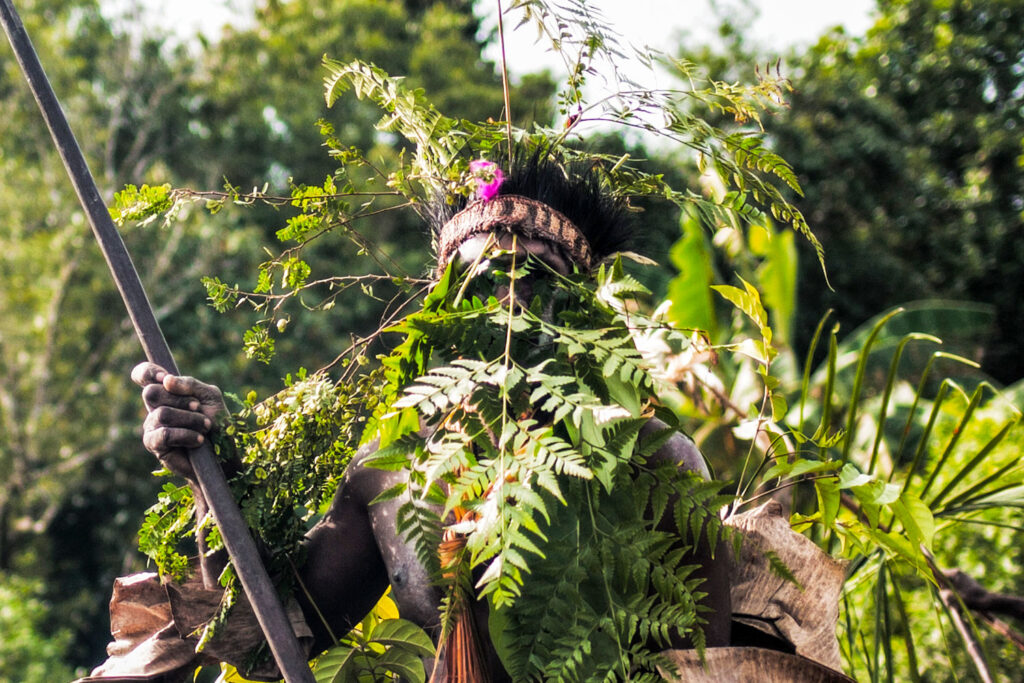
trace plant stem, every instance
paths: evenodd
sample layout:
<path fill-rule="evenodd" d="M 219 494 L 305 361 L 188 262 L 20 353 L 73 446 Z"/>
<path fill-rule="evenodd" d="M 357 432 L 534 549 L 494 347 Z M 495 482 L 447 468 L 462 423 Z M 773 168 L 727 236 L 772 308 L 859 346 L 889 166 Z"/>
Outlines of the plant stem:
<path fill-rule="evenodd" d="M 503 10 L 501 0 L 497 0 L 497 8 L 499 40 L 501 49 L 501 66 L 503 93 L 507 131 L 508 158 L 511 161 L 513 155 L 512 148 L 512 131 L 510 101 L 510 93 L 506 53 L 505 37 L 503 23 Z"/>

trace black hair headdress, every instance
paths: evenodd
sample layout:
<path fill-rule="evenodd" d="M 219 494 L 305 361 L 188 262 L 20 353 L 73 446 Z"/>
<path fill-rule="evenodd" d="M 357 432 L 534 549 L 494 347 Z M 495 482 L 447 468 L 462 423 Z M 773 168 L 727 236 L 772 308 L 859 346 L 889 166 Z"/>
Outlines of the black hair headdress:
<path fill-rule="evenodd" d="M 439 264 L 444 266 L 458 242 L 451 244 L 451 238 L 442 244 L 442 230 L 450 232 L 455 229 L 464 238 L 499 224 L 512 231 L 532 237 L 545 237 L 562 246 L 567 256 L 585 270 L 611 254 L 629 248 L 633 232 L 629 208 L 625 199 L 613 194 L 602 167 L 592 162 L 565 161 L 549 149 L 539 149 L 531 152 L 521 149 L 509 160 L 502 155 L 494 160 L 503 173 L 503 180 L 492 203 L 503 197 L 526 198 L 516 206 L 513 201 L 499 202 L 493 207 L 483 207 L 488 200 L 474 200 L 463 196 L 452 197 L 438 196 L 423 211 L 432 233 Z M 534 230 L 522 216 L 529 211 L 549 223 Z M 517 216 L 515 220 L 502 223 L 501 213 Z M 485 221 L 476 229 L 466 223 Z"/>

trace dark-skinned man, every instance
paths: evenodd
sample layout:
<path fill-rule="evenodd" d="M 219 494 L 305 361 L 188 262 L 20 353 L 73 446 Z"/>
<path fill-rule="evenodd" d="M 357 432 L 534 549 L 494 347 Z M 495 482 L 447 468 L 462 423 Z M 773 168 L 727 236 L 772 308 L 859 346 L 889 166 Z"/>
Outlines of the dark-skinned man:
<path fill-rule="evenodd" d="M 348 466 L 330 508 L 306 536 L 306 559 L 298 571 L 305 590 L 297 592 L 298 609 L 291 610 L 299 633 L 313 656 L 332 644 L 332 634 L 343 634 L 359 623 L 389 586 L 400 614 L 437 638 L 442 592 L 418 558 L 412 544 L 395 531 L 398 499 L 370 504 L 378 495 L 401 482 L 409 473 L 371 468 L 363 463 L 376 451 L 376 440 L 360 450 Z M 426 214 L 435 229 L 440 273 L 452 260 L 456 269 L 474 268 L 474 276 L 487 271 L 494 253 L 517 259 L 536 258 L 552 273 L 588 272 L 603 258 L 623 248 L 630 237 L 626 206 L 607 192 L 596 169 L 573 175 L 560 164 L 535 155 L 513 162 L 507 176 L 497 178 L 487 195 L 474 201 L 438 201 Z M 143 443 L 170 471 L 191 483 L 199 516 L 207 508 L 188 461 L 187 450 L 202 443 L 227 415 L 219 388 L 188 377 L 172 376 L 156 365 L 144 363 L 133 369 L 132 378 L 141 388 L 148 415 L 143 426 Z M 137 633 L 112 644 L 111 659 L 93 673 L 95 680 L 111 681 L 133 673 L 171 682 L 189 674 L 197 664 L 219 658 L 236 662 L 258 641 L 258 633 L 238 636 L 239 628 L 229 628 L 225 646 L 194 655 L 194 640 L 180 638 L 184 628 L 155 619 L 153 628 L 136 628 Z M 709 646 L 729 644 L 729 554 L 698 547 L 688 562 L 697 564 L 708 611 L 703 629 Z M 222 555 L 202 552 L 194 589 L 171 589 L 170 610 L 159 614 L 169 622 L 185 620 L 179 613 L 199 595 L 212 602 L 217 594 L 216 582 L 225 560 Z M 651 461 L 674 463 L 680 470 L 710 476 L 702 456 L 690 439 L 676 433 L 658 449 Z M 132 619 L 124 615 L 135 602 L 160 600 L 154 577 L 122 580 L 112 602 L 112 622 L 120 608 L 125 625 Z M 491 681 L 509 680 L 487 633 L 487 601 L 473 602 L 481 632 L 483 659 Z M 536 278 L 544 277 L 545 268 L 535 268 L 515 282 L 513 297 L 520 302 L 530 302 Z M 642 428 L 641 437 L 658 431 L 664 425 L 653 421 Z M 435 681 L 449 680 L 442 666 L 434 670 Z M 509 291 L 500 287 L 492 293 L 499 299 L 509 298 Z"/>

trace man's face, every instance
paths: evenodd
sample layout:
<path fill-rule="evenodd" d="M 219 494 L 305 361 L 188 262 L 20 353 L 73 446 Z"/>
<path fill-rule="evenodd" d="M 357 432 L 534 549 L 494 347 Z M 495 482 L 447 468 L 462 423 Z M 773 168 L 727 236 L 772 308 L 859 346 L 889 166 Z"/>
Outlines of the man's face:
<path fill-rule="evenodd" d="M 563 254 L 562 249 L 550 241 L 513 235 L 507 232 L 488 234 L 478 234 L 466 240 L 458 248 L 458 260 L 465 268 L 479 262 L 474 275 L 480 274 L 494 267 L 506 269 L 510 266 L 514 254 L 517 266 L 523 263 L 528 255 L 536 257 L 557 273 L 567 275 L 572 271 L 570 264 Z M 538 268 L 526 276 L 517 278 L 514 283 L 514 297 L 521 305 L 528 305 L 533 295 L 533 285 L 536 278 L 543 275 L 543 269 Z M 494 294 L 500 301 L 509 296 L 509 284 L 500 284 Z M 508 252 L 500 260 L 487 258 L 486 252 L 491 253 L 498 251 Z"/>

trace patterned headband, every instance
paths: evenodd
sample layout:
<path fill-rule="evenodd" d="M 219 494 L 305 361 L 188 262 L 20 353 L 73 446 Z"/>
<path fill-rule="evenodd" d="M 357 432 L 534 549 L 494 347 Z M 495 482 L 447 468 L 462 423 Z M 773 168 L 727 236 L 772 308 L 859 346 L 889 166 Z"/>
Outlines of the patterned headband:
<path fill-rule="evenodd" d="M 489 200 L 479 200 L 472 203 L 449 220 L 440 230 L 438 250 L 438 273 L 442 273 L 461 244 L 475 235 L 503 230 L 526 238 L 547 240 L 561 247 L 570 258 L 585 270 L 589 270 L 592 264 L 592 257 L 589 243 L 580 230 L 566 216 L 544 203 L 518 195 L 502 195 Z"/>

